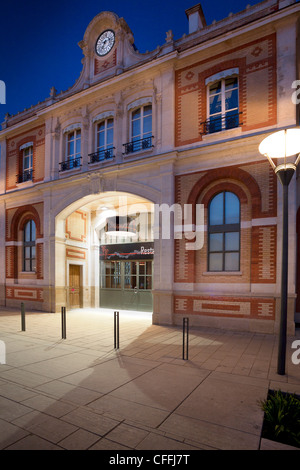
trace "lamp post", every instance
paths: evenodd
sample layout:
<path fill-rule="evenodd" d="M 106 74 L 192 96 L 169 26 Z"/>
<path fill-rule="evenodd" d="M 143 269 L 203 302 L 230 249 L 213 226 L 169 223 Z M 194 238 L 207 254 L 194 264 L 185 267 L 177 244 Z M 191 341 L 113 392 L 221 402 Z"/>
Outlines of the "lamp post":
<path fill-rule="evenodd" d="M 280 376 L 285 374 L 286 350 L 287 322 L 288 290 L 288 186 L 296 170 L 297 165 L 300 159 L 300 128 L 293 128 L 276 132 L 270 135 L 262 141 L 259 147 L 259 152 L 263 155 L 267 157 L 279 180 L 283 189 L 283 220 L 282 243 L 281 292 L 281 307 L 278 354 L 277 372 Z M 272 161 L 277 159 L 277 165 Z"/>

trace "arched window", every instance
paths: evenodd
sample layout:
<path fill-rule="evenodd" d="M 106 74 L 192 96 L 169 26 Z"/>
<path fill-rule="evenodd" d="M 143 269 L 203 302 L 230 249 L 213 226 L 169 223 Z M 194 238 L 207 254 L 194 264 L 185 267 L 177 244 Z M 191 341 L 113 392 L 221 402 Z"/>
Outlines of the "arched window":
<path fill-rule="evenodd" d="M 240 271 L 240 200 L 233 192 L 223 191 L 214 196 L 210 201 L 208 215 L 208 271 Z"/>
<path fill-rule="evenodd" d="M 33 220 L 29 220 L 24 227 L 23 242 L 23 271 L 28 272 L 34 272 L 36 269 L 36 248 L 35 244 L 36 240 L 36 228 L 35 224 Z"/>

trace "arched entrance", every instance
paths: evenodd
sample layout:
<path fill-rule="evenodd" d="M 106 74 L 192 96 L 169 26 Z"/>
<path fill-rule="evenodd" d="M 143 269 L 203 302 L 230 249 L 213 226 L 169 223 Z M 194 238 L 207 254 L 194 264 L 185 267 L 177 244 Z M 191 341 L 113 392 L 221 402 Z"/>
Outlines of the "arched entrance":
<path fill-rule="evenodd" d="M 57 312 L 64 305 L 70 308 L 97 307 L 151 312 L 153 308 L 152 296 L 154 247 L 153 232 L 153 216 L 154 204 L 145 198 L 128 193 L 111 191 L 102 194 L 84 197 L 66 207 L 56 216 L 55 245 L 55 303 Z"/>

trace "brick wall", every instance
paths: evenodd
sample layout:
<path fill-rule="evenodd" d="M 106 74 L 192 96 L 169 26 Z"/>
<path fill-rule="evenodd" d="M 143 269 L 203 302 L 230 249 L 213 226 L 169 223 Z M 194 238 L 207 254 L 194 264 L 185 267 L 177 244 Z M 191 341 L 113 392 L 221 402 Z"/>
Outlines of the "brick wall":
<path fill-rule="evenodd" d="M 185 296 L 175 295 L 174 300 L 174 310 L 175 314 L 182 315 L 186 314 L 225 317 L 254 319 L 275 320 L 275 299 L 263 298 L 220 296 L 200 296 L 189 295 Z"/>
<path fill-rule="evenodd" d="M 241 298 L 237 297 L 216 297 L 218 290 L 222 292 L 222 285 L 226 284 L 228 290 L 228 284 L 233 286 L 236 284 L 248 286 L 248 293 L 251 284 L 276 284 L 276 263 L 277 227 L 274 219 L 277 215 L 277 184 L 276 177 L 268 162 L 263 161 L 255 163 L 229 167 L 224 167 L 213 170 L 176 176 L 175 183 L 176 202 L 182 204 L 204 204 L 204 246 L 199 250 L 186 250 L 187 241 L 184 237 L 175 241 L 175 261 L 174 280 L 178 286 L 183 285 L 183 291 L 187 285 L 214 285 L 214 294 L 210 297 L 185 295 L 175 295 L 175 301 L 174 305 L 175 313 L 189 313 L 193 314 L 274 319 L 275 305 L 272 299 Z M 214 195 L 222 191 L 230 191 L 239 196 L 241 211 L 240 271 L 235 273 L 216 273 L 208 272 L 207 222 L 209 202 Z"/>
<path fill-rule="evenodd" d="M 115 50 L 113 54 L 108 58 L 106 57 L 101 59 L 99 58 L 95 58 L 94 61 L 94 74 L 95 76 L 115 66 L 117 62 L 117 50 Z"/>
<path fill-rule="evenodd" d="M 43 289 L 30 285 L 26 285 L 28 280 L 42 280 L 44 277 L 44 261 L 43 263 L 44 253 L 43 232 L 42 224 L 44 207 L 42 202 L 40 203 L 30 204 L 18 207 L 10 208 L 6 210 L 6 231 L 5 240 L 6 244 L 5 249 L 6 256 L 5 260 L 6 274 L 6 278 L 8 282 L 6 289 L 6 298 L 9 300 L 26 300 L 36 302 L 43 302 Z M 36 271 L 23 273 L 23 230 L 26 222 L 31 219 L 34 221 L 36 226 Z"/>
<path fill-rule="evenodd" d="M 205 84 L 205 79 L 214 74 L 232 68 L 239 68 L 239 110 L 241 114 L 242 131 L 246 131 L 276 124 L 277 114 L 276 89 L 276 35 L 273 34 L 230 50 L 226 52 L 176 71 L 175 80 L 175 95 L 176 105 L 175 128 L 175 145 L 179 146 L 194 143 L 202 140 L 203 123 L 207 118 L 207 88 Z M 257 106 L 259 102 L 260 113 L 257 113 Z"/>
<path fill-rule="evenodd" d="M 23 171 L 23 167 L 21 146 L 29 142 L 33 142 L 33 182 L 43 181 L 44 177 L 45 159 L 45 126 L 41 126 L 11 138 L 7 140 L 7 150 L 6 173 L 6 190 L 15 189 L 17 186 L 17 175 Z"/>

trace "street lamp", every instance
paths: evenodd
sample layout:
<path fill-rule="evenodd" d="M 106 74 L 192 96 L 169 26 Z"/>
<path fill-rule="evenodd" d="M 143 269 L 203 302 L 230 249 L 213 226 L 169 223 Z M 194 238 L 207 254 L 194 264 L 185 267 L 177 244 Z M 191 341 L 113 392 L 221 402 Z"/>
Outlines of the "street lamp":
<path fill-rule="evenodd" d="M 259 152 L 263 155 L 267 157 L 279 180 L 283 188 L 283 221 L 282 244 L 281 302 L 281 309 L 278 354 L 277 372 L 281 375 L 285 374 L 286 345 L 287 327 L 288 282 L 288 186 L 296 170 L 296 167 L 300 159 L 300 128 L 292 128 L 279 131 L 272 134 L 263 140 L 259 146 Z M 273 160 L 278 160 L 276 165 Z"/>

